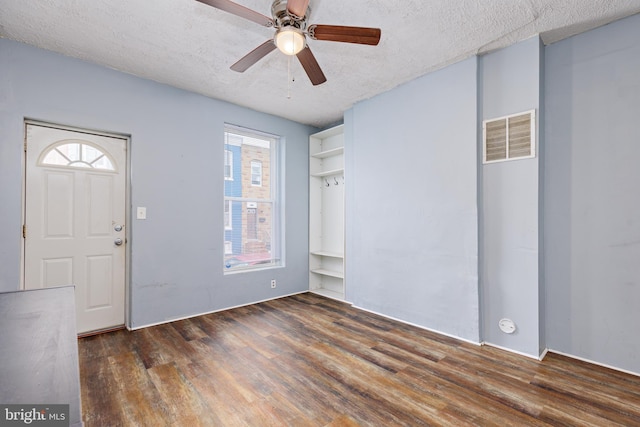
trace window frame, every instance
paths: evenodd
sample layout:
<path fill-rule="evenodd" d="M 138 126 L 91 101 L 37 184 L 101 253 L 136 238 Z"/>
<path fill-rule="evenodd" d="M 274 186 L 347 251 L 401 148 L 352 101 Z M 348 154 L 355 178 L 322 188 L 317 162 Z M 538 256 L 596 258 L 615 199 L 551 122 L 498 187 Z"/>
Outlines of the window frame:
<path fill-rule="evenodd" d="M 226 275 L 266 269 L 281 268 L 285 266 L 284 253 L 284 179 L 283 161 L 285 146 L 283 137 L 277 135 L 225 123 L 224 130 L 224 144 L 226 152 L 233 136 L 245 137 L 259 141 L 263 140 L 269 143 L 269 172 L 267 176 L 269 183 L 269 195 L 265 198 L 258 197 L 228 196 L 226 190 L 223 194 L 223 200 L 231 206 L 229 218 L 233 225 L 234 220 L 233 214 L 246 216 L 247 205 L 256 206 L 256 228 L 264 222 L 259 213 L 260 204 L 265 203 L 269 205 L 270 213 L 268 219 L 269 225 L 265 234 L 269 237 L 264 239 L 258 235 L 258 241 L 264 241 L 270 257 L 269 262 L 229 267 L 227 263 L 230 254 L 225 253 L 223 272 Z M 249 173 L 248 178 L 245 174 L 240 181 L 245 186 L 258 188 L 259 186 L 252 184 L 252 163 L 257 162 L 252 158 L 245 159 L 241 147 L 240 154 L 240 169 L 243 174 Z M 255 240 L 247 239 L 247 229 L 246 224 L 241 224 L 239 230 L 233 230 L 241 235 L 240 243 L 232 242 L 233 250 L 241 252 L 230 255 L 234 257 L 240 255 L 250 258 L 253 253 L 244 251 L 246 242 L 255 242 Z M 264 165 L 262 161 L 258 161 L 260 168 L 260 187 L 264 185 Z M 228 234 L 231 230 L 225 228 L 225 250 L 228 246 L 230 239 Z M 241 164 L 244 160 L 249 162 L 249 171 Z M 242 207 L 233 208 L 233 203 L 239 203 Z M 243 195 L 247 188 L 242 188 Z M 247 145 L 254 145 L 249 142 Z M 229 188 L 225 184 L 225 189 Z"/>
<path fill-rule="evenodd" d="M 92 142 L 78 139 L 65 139 L 54 143 L 44 149 L 40 155 L 37 162 L 38 166 L 78 170 L 89 170 L 99 172 L 117 173 L 118 171 L 116 162 L 111 156 L 100 147 Z M 61 147 L 69 146 L 78 145 L 78 159 L 72 159 L 61 151 Z M 66 160 L 67 164 L 52 163 L 46 160 L 52 153 L 57 153 L 62 158 Z M 87 152 L 85 147 L 95 150 L 100 154 L 89 161 L 86 156 Z M 95 166 L 102 158 L 109 163 L 108 167 Z"/>

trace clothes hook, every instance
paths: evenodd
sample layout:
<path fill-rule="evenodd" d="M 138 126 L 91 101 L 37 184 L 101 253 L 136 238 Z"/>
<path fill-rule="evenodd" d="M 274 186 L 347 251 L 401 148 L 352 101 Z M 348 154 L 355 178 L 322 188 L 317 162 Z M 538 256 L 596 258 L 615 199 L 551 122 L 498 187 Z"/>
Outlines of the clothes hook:
<path fill-rule="evenodd" d="M 329 181 L 325 178 L 324 180 L 325 182 L 325 186 L 327 187 L 331 186 L 330 185 Z"/>
<path fill-rule="evenodd" d="M 336 178 L 334 176 L 334 185 L 338 185 L 338 182 Z"/>

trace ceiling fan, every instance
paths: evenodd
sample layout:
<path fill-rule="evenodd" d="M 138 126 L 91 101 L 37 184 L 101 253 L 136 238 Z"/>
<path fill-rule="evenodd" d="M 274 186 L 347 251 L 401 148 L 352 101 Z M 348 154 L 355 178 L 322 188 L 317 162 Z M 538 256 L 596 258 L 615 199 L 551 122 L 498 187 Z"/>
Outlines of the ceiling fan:
<path fill-rule="evenodd" d="M 230 67 L 234 71 L 243 72 L 277 48 L 287 55 L 297 57 L 313 85 L 318 85 L 326 82 L 326 78 L 306 41 L 306 37 L 317 40 L 352 43 L 370 45 L 377 45 L 381 36 L 381 29 L 375 28 L 328 25 L 308 25 L 307 21 L 310 14 L 309 0 L 274 0 L 271 9 L 273 19 L 253 10 L 228 0 L 196 0 L 200 2 L 268 27 L 272 27 L 276 30 L 274 38 L 268 40 L 253 50 Z"/>

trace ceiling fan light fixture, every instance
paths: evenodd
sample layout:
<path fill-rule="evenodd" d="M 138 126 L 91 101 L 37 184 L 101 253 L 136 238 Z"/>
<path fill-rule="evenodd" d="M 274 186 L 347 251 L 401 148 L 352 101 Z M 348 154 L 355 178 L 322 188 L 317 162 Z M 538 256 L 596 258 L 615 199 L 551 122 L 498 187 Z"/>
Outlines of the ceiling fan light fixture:
<path fill-rule="evenodd" d="M 278 31 L 275 36 L 275 43 L 279 50 L 285 54 L 291 56 L 296 55 L 306 47 L 306 41 L 304 35 L 300 30 L 294 27 L 286 27 L 279 30 Z"/>

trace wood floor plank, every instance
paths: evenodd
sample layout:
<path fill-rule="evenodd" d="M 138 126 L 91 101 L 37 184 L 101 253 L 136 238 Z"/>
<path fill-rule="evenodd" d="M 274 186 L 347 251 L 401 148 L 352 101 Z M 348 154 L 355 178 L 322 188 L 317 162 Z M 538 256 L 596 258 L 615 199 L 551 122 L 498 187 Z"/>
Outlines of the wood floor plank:
<path fill-rule="evenodd" d="M 330 423 L 325 426 L 328 427 L 358 427 L 361 425 L 352 418 L 346 415 L 344 415 L 337 418 Z"/>
<path fill-rule="evenodd" d="M 200 317 L 198 323 L 201 329 L 207 333 L 209 339 L 216 342 L 214 343 L 219 346 L 230 352 L 245 347 L 246 343 L 238 339 L 234 332 L 235 325 L 224 312 L 217 314 L 204 316 Z"/>
<path fill-rule="evenodd" d="M 338 385 L 334 383 L 332 378 L 325 375 L 312 363 L 301 357 L 298 351 L 292 349 L 290 353 L 281 355 L 279 372 L 283 382 L 287 386 L 286 391 L 282 393 L 289 401 L 294 403 L 298 410 L 303 413 L 305 418 L 317 422 L 312 425 L 324 425 L 346 412 L 343 405 L 349 405 L 351 401 L 347 396 L 339 400 L 335 397 L 341 395 L 338 391 Z"/>
<path fill-rule="evenodd" d="M 107 357 L 110 352 L 105 349 L 103 345 L 105 334 L 98 335 L 94 335 L 79 339 L 79 343 L 83 344 L 78 346 L 79 359 L 87 361 L 96 358 Z M 108 341 L 115 340 L 115 337 L 108 335 L 109 339 Z"/>
<path fill-rule="evenodd" d="M 175 363 L 171 363 L 152 367 L 148 370 L 152 381 L 158 391 L 166 410 L 166 422 L 168 425 L 189 427 L 196 426 L 219 426 L 221 422 L 214 413 L 203 400 L 200 394 L 196 392 L 192 386 L 180 372 Z"/>
<path fill-rule="evenodd" d="M 367 361 L 391 372 L 396 372 L 405 368 L 406 366 L 405 362 L 387 357 L 374 349 L 376 342 L 373 338 L 365 334 L 359 336 L 355 336 L 351 334 L 345 334 L 343 330 L 335 323 L 322 327 L 315 325 L 309 325 L 305 332 L 308 334 L 312 332 L 316 342 L 323 342 L 338 347 Z"/>
<path fill-rule="evenodd" d="M 471 366 L 455 363 L 452 364 L 448 357 L 434 365 L 431 371 L 432 375 L 451 381 L 473 390 L 477 393 L 487 397 L 498 403 L 510 407 L 535 418 L 541 413 L 543 406 L 537 400 L 532 398 L 534 392 L 530 386 L 512 380 L 498 375 L 489 376 L 481 374 L 481 367 Z"/>
<path fill-rule="evenodd" d="M 490 347 L 481 347 L 376 315 L 312 293 L 307 293 L 130 332 L 125 330 L 79 339 L 79 354 L 84 426 L 89 427 L 118 426 L 326 426 L 330 427 L 379 426 L 640 426 L 640 378 L 551 353 L 542 362 Z"/>
<path fill-rule="evenodd" d="M 474 354 L 467 352 L 456 352 L 442 361 L 442 366 L 453 365 L 458 372 L 466 372 L 474 377 L 487 378 L 486 383 L 502 389 L 517 388 L 519 398 L 515 400 L 504 397 L 506 403 L 515 407 L 521 407 L 523 411 L 529 413 L 533 410 L 539 419 L 547 419 L 556 423 L 565 418 L 562 411 L 572 407 L 574 413 L 571 417 L 574 421 L 578 420 L 585 425 L 596 425 L 604 420 L 608 420 L 612 424 L 629 425 L 640 424 L 639 420 L 629 417 L 625 413 L 626 408 L 609 401 L 616 394 L 596 395 L 590 399 L 584 395 L 592 393 L 587 384 L 576 382 L 575 376 L 568 381 L 558 372 L 554 372 L 550 377 L 545 377 L 543 365 L 536 361 L 523 361 L 521 370 L 510 361 L 512 355 L 502 358 L 487 360 L 483 357 L 477 358 L 486 349 L 482 349 Z M 519 404 L 524 400 L 531 403 L 535 402 L 543 408 L 538 413 L 538 407 L 526 407 Z M 556 393 L 540 393 L 535 387 L 545 388 Z M 495 354 L 496 349 L 487 349 L 491 354 Z M 633 405 L 633 399 L 628 399 L 627 403 Z M 580 389 L 582 393 L 576 393 L 576 389 Z M 556 415 L 549 417 L 550 411 Z M 535 369 L 531 369 L 531 365 L 535 365 Z"/>
<path fill-rule="evenodd" d="M 293 389 L 300 390 L 300 394 L 306 394 L 310 398 L 300 400 L 299 404 L 305 409 L 315 411 L 319 414 L 331 415 L 332 419 L 336 416 L 349 415 L 360 420 L 365 425 L 402 425 L 393 412 L 389 412 L 386 408 L 378 404 L 368 393 L 364 392 L 351 382 L 339 375 L 339 370 L 332 369 L 326 364 L 314 357 L 308 345 L 297 345 L 296 340 L 289 340 L 288 336 L 283 334 L 279 338 L 285 342 L 290 342 L 291 353 L 289 359 L 283 359 L 282 367 L 290 368 L 289 375 L 301 384 Z M 325 422 L 317 425 L 325 425 Z"/>
<path fill-rule="evenodd" d="M 638 377 L 630 374 L 609 369 L 594 369 L 593 365 L 583 361 L 572 359 L 562 355 L 551 353 L 545 358 L 545 362 L 541 367 L 540 372 L 547 372 L 551 375 L 560 375 L 567 378 L 569 381 L 574 380 L 588 384 L 588 386 L 597 389 L 603 386 L 620 394 L 622 399 L 635 399 L 640 402 L 640 385 L 637 381 Z"/>
<path fill-rule="evenodd" d="M 253 305 L 254 306 L 243 307 L 233 310 L 237 314 L 234 318 L 240 323 L 248 327 L 263 337 L 266 337 L 277 334 L 281 332 L 280 328 L 270 323 L 264 314 L 257 306 Z"/>
<path fill-rule="evenodd" d="M 323 365 L 325 369 L 332 372 L 335 378 L 357 391 L 359 395 L 367 396 L 367 400 L 390 413 L 394 413 L 399 420 L 410 425 L 431 425 L 442 420 L 440 410 L 446 407 L 447 403 L 435 394 L 429 395 L 425 394 L 419 395 L 410 388 L 406 386 L 393 375 L 388 375 L 386 371 L 374 365 L 368 364 L 363 360 L 320 342 L 312 349 L 314 353 L 313 357 L 317 357 L 318 363 Z"/>
<path fill-rule="evenodd" d="M 244 426 L 253 415 L 251 408 L 251 402 L 261 398 L 258 394 L 246 388 L 238 381 L 219 363 L 214 360 L 203 359 L 183 368 L 184 376 L 193 386 L 210 409 L 213 416 L 220 420 L 218 425 L 239 426 Z"/>
<path fill-rule="evenodd" d="M 592 412 L 596 412 L 601 417 L 620 424 L 621 425 L 640 425 L 640 401 L 633 399 L 625 399 L 613 391 L 608 391 L 606 394 L 599 390 L 594 390 L 577 383 L 567 381 L 557 375 L 549 376 L 543 374 L 539 374 L 532 380 L 531 384 L 541 388 L 548 392 L 552 392 L 558 398 L 567 398 L 575 402 L 573 406 L 584 408 L 587 404 Z"/>
<path fill-rule="evenodd" d="M 544 422 L 532 418 L 508 406 L 502 405 L 482 393 L 475 393 L 467 388 L 435 376 L 425 376 L 422 370 L 411 365 L 404 371 L 398 374 L 398 378 L 403 378 L 406 383 L 412 385 L 419 393 L 436 393 L 448 403 L 445 411 L 451 413 L 476 425 L 502 427 L 505 421 L 507 418 L 512 425 L 525 426 L 536 426 L 549 425 Z"/>
<path fill-rule="evenodd" d="M 208 336 L 199 326 L 193 319 L 184 319 L 186 320 L 177 321 L 170 324 L 186 341 L 190 341 L 196 339 L 203 338 Z"/>
<path fill-rule="evenodd" d="M 183 338 L 169 325 L 161 325 L 156 327 L 139 330 L 133 332 L 136 348 L 146 368 L 164 365 L 172 362 L 189 363 L 188 354 L 185 354 L 186 345 Z"/>
<path fill-rule="evenodd" d="M 256 322 L 245 321 L 247 316 L 238 316 L 238 319 L 234 316 L 229 320 L 234 322 L 233 327 L 233 335 L 241 342 L 245 343 L 245 347 L 250 347 L 263 354 L 265 357 L 270 358 L 276 357 L 278 354 L 282 353 L 283 349 L 274 344 L 268 339 L 268 335 L 263 335 L 264 331 Z M 257 327 L 259 331 L 255 331 Z"/>
<path fill-rule="evenodd" d="M 80 355 L 81 400 L 83 408 L 82 415 L 86 426 L 122 425 L 127 425 L 126 419 L 122 416 L 121 403 L 112 391 L 118 388 L 119 386 L 111 374 L 108 357 L 89 357 L 90 349 L 85 347 L 84 351 L 79 351 Z M 82 345 L 88 342 L 81 340 Z M 95 340 L 90 340 L 91 343 L 95 343 Z"/>
<path fill-rule="evenodd" d="M 127 424 L 138 425 L 151 425 L 164 426 L 168 417 L 168 413 L 162 402 L 161 397 L 151 380 L 150 376 L 143 363 L 135 352 L 125 352 L 108 357 L 109 367 L 117 388 L 112 391 L 116 396 L 123 419 L 127 420 Z"/>

